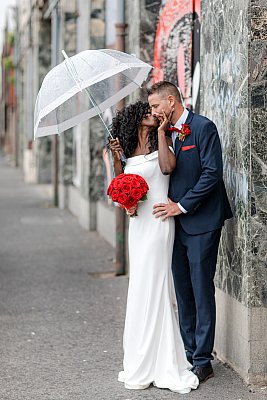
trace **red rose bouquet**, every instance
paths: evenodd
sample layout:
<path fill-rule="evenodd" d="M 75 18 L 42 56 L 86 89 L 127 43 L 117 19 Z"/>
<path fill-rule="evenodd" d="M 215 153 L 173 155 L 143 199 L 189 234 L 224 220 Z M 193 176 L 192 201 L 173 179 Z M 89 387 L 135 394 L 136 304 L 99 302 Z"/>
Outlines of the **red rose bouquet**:
<path fill-rule="evenodd" d="M 107 191 L 108 196 L 112 199 L 113 202 L 118 202 L 119 206 L 127 210 L 134 206 L 136 206 L 139 201 L 143 201 L 147 199 L 147 192 L 149 188 L 145 180 L 140 175 L 134 174 L 126 174 L 122 173 L 113 179 L 110 184 Z"/>

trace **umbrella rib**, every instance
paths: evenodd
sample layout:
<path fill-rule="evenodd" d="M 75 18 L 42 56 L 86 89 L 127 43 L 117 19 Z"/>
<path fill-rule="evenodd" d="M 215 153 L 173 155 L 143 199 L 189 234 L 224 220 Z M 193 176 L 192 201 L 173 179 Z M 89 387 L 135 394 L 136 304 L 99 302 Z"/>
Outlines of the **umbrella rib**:
<path fill-rule="evenodd" d="M 80 83 L 83 81 L 80 79 L 74 64 L 71 59 L 67 56 L 65 52 L 63 50 L 63 54 L 65 58 L 65 61 L 67 69 L 70 73 L 75 82 L 79 87 L 81 91 L 84 90 L 89 98 L 89 99 L 93 105 L 95 107 L 99 110 L 99 114 L 98 114 L 108 133 L 111 138 L 113 139 L 113 137 L 102 116 L 102 112 L 99 106 L 90 92 L 88 88 L 85 88 L 83 90 Z M 124 154 L 125 153 L 120 153 L 120 158 L 122 162 L 126 162 L 126 158 Z M 69 63 L 70 65 L 67 64 Z M 76 75 L 76 80 L 75 78 Z"/>
<path fill-rule="evenodd" d="M 74 64 L 70 58 L 69 58 L 65 52 L 66 51 L 62 51 L 65 58 L 65 62 L 67 69 L 74 80 L 75 82 L 78 86 L 80 90 L 81 91 L 85 90 L 87 95 L 89 98 L 89 99 L 95 108 L 96 106 L 100 113 L 99 116 L 101 119 L 103 123 L 109 134 L 112 138 L 113 140 L 113 137 L 106 124 L 104 120 L 100 114 L 102 113 L 102 112 L 98 105 L 91 94 L 87 88 L 83 89 L 82 90 L 81 84 L 82 80 L 80 79 Z"/>
<path fill-rule="evenodd" d="M 122 71 L 119 72 L 123 75 L 138 87 L 140 87 L 136 82 L 131 79 Z M 114 59 L 115 58 L 110 55 L 106 53 L 102 52 L 103 53 L 110 58 L 114 60 Z M 86 64 L 90 66 L 90 65 L 84 58 L 80 56 L 80 57 Z M 127 63 L 123 63 L 128 66 L 128 69 L 132 69 L 131 68 Z"/>
<path fill-rule="evenodd" d="M 82 82 L 82 80 L 80 79 L 74 64 L 72 60 L 71 59 L 67 57 L 66 60 L 66 64 L 67 66 L 67 61 L 71 66 L 71 68 L 68 68 L 68 65 L 67 67 L 72 76 L 76 83 L 78 83 L 79 86 L 81 91 L 85 90 L 86 93 L 89 99 L 95 108 L 96 107 L 99 111 L 99 116 L 101 120 L 112 139 L 113 139 L 113 137 L 104 120 L 101 114 L 102 114 L 102 112 L 99 106 L 90 92 L 88 88 L 86 88 L 82 89 L 80 82 Z M 71 73 L 71 69 L 72 67 L 72 71 Z M 75 78 L 76 75 L 76 80 Z"/>
<path fill-rule="evenodd" d="M 99 114 L 98 114 L 101 120 L 109 134 L 109 135 L 113 140 L 114 138 L 106 124 L 101 114 L 102 114 L 102 112 L 99 106 L 93 97 L 88 88 L 86 88 L 84 89 L 93 105 L 96 106 L 99 111 Z M 126 162 L 126 158 L 123 152 L 122 154 L 121 152 L 120 157 L 120 158 L 122 162 Z"/>
<path fill-rule="evenodd" d="M 74 81 L 80 90 L 81 92 L 82 90 L 80 82 L 81 81 L 77 73 L 71 60 L 70 60 L 68 56 L 65 60 L 66 67 Z M 75 76 L 76 73 L 76 78 Z"/>
<path fill-rule="evenodd" d="M 84 89 L 89 98 L 92 103 L 99 111 L 99 116 L 105 127 L 112 139 L 113 139 L 113 137 L 103 118 L 101 114 L 102 114 L 102 112 L 99 106 L 93 97 L 88 88 L 86 88 Z"/>

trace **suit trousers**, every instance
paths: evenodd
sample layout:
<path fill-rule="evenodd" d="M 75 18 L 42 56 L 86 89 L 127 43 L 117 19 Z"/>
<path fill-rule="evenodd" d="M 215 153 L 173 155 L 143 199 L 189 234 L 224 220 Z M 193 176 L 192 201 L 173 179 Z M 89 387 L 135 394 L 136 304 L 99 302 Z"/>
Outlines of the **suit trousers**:
<path fill-rule="evenodd" d="M 193 365 L 208 366 L 213 358 L 212 354 L 214 343 L 216 314 L 214 276 L 215 274 L 218 250 L 221 233 L 221 228 L 217 230 L 197 235 L 189 235 L 182 228 L 178 217 L 175 220 L 175 237 L 172 264 L 172 270 L 175 289 L 178 307 L 180 329 L 188 359 Z"/>

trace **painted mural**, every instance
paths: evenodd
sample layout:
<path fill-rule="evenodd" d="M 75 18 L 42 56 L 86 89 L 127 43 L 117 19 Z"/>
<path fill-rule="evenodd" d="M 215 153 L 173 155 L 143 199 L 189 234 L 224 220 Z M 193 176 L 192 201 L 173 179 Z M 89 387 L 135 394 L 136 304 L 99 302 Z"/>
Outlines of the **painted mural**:
<path fill-rule="evenodd" d="M 162 80 L 168 80 L 179 86 L 186 106 L 198 111 L 199 107 L 200 67 L 200 0 L 167 0 L 157 1 L 145 0 L 144 8 L 145 8 L 141 23 L 142 34 L 140 43 L 142 55 L 146 58 L 151 58 L 147 61 L 153 62 L 154 67 L 152 81 L 153 83 Z M 152 54 L 149 48 L 153 44 Z"/>
<path fill-rule="evenodd" d="M 140 33 L 134 24 L 130 26 L 128 35 L 129 45 L 128 52 L 135 52 L 135 48 L 140 49 L 140 58 L 144 61 L 154 66 L 153 73 L 150 77 L 149 85 L 160 80 L 169 80 L 179 87 L 186 106 L 197 112 L 199 111 L 200 62 L 200 0 L 142 0 L 137 8 L 137 2 L 133 1 L 129 6 L 128 13 L 135 20 L 140 20 Z M 103 154 L 106 175 L 106 187 L 113 177 L 112 162 L 104 149 Z M 137 91 L 129 101 L 134 101 L 141 98 L 146 101 L 146 92 L 141 93 Z M 107 110 L 104 115 L 107 125 L 111 124 L 113 112 L 111 110 Z"/>

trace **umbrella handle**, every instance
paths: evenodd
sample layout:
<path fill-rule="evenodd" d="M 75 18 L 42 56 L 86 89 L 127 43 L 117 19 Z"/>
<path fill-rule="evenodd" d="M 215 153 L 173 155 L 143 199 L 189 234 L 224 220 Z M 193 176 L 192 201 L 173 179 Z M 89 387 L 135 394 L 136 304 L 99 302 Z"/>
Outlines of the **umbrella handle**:
<path fill-rule="evenodd" d="M 121 155 L 120 153 L 120 158 L 122 162 L 126 163 L 126 159 L 127 160 L 123 152 Z"/>
<path fill-rule="evenodd" d="M 120 153 L 120 160 L 124 163 L 126 163 L 126 159 L 127 160 L 125 155 L 123 151 Z M 110 131 L 108 130 L 110 138 L 113 139 L 114 139 Z"/>

